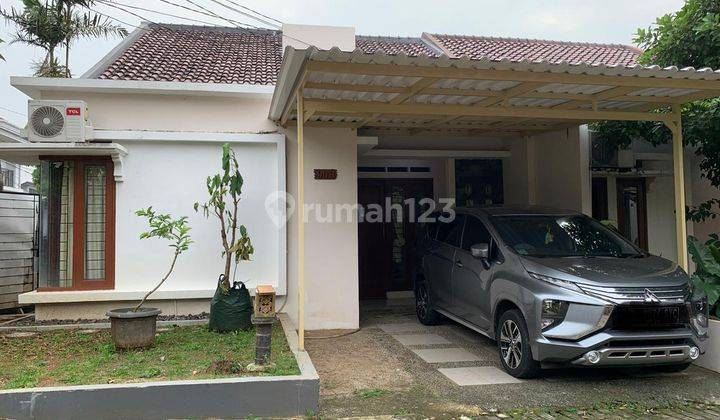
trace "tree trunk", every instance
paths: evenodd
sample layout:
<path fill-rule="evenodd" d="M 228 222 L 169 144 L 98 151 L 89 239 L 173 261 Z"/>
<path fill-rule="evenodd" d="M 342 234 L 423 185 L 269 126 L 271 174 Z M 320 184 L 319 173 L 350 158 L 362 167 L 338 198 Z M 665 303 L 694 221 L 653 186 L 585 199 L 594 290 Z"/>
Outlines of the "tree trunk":
<path fill-rule="evenodd" d="M 176 250 L 169 270 L 162 280 L 150 291 L 145 295 L 138 305 L 134 308 L 133 312 L 137 312 L 151 294 L 155 292 L 169 277 L 172 272 L 177 259 L 180 253 L 178 250 Z"/>
<path fill-rule="evenodd" d="M 69 34 L 65 41 L 65 72 L 67 77 L 70 78 L 72 77 L 70 72 L 69 63 L 69 59 L 70 45 L 71 39 Z M 71 7 L 68 3 L 66 11 L 66 21 L 69 26 L 71 19 Z"/>

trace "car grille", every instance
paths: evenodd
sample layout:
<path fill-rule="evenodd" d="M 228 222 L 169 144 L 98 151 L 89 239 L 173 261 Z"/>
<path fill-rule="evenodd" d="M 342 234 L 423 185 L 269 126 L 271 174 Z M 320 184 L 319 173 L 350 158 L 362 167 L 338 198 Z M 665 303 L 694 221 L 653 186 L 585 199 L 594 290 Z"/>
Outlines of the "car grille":
<path fill-rule="evenodd" d="M 626 303 L 640 302 L 649 303 L 679 303 L 684 302 L 690 291 L 687 284 L 679 286 L 651 287 L 614 287 L 594 286 L 583 284 L 577 284 L 586 294 L 619 304 Z"/>
<path fill-rule="evenodd" d="M 608 323 L 609 327 L 616 330 L 650 330 L 676 328 L 685 326 L 689 321 L 688 310 L 686 305 L 620 305 L 616 306 Z"/>

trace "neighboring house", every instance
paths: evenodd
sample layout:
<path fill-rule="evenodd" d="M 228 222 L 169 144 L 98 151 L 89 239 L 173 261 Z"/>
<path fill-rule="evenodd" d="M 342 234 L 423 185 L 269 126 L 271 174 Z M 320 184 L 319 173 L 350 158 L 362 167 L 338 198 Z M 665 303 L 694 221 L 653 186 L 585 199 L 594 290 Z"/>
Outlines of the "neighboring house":
<path fill-rule="evenodd" d="M 20 192 L 35 192 L 35 187 L 32 178 L 33 167 L 26 166 L 2 160 L 0 160 L 0 172 L 2 177 L 0 183 L 3 191 Z M 26 142 L 22 129 L 0 118 L 0 143 L 22 143 Z"/>
<path fill-rule="evenodd" d="M 656 147 L 642 140 L 634 140 L 628 149 L 609 149 L 600 142 L 592 139 L 592 216 L 599 220 L 606 220 L 637 245 L 650 252 L 673 260 L 677 260 L 677 248 L 675 244 L 673 177 L 673 157 L 671 144 L 660 145 Z M 686 199 L 688 203 L 698 204 L 720 193 L 717 188 L 711 186 L 708 181 L 702 178 L 698 158 L 691 148 L 687 148 L 685 157 L 686 161 Z M 689 224 L 689 232 L 704 240 L 712 233 L 720 233 L 720 220 L 711 219 L 704 222 Z"/>
<path fill-rule="evenodd" d="M 354 28 L 284 25 L 282 31 L 144 24 L 79 79 L 12 78 L 11 84 L 35 100 L 84 100 L 93 131 L 86 143 L 35 143 L 0 146 L 0 157 L 20 163 L 42 163 L 44 192 L 40 258 L 40 290 L 20 296 L 22 302 L 35 304 L 38 318 L 96 318 L 141 296 L 164 271 L 171 256 L 163 242 L 137 239 L 146 226 L 133 212 L 148 204 L 160 211 L 189 216 L 194 244 L 180 259 L 172 278 L 154 296 L 153 304 L 169 314 L 206 312 L 222 263 L 217 222 L 192 211 L 193 202 L 206 200 L 205 177 L 219 171 L 220 146 L 227 141 L 236 150 L 245 182 L 239 219 L 247 226 L 256 250 L 253 260 L 239 265 L 237 280 L 275 286 L 298 329 L 358 328 L 360 299 L 407 295 L 413 286 L 412 242 L 415 224 L 393 217 L 382 223 L 360 223 L 354 219 L 331 222 L 328 218 L 355 203 L 404 205 L 409 198 L 456 198 L 459 205 L 538 204 L 593 213 L 589 121 L 609 119 L 651 119 L 676 127 L 678 114 L 651 113 L 656 108 L 720 93 L 720 75 L 707 70 L 646 68 L 635 65 L 641 51 L 627 46 L 429 34 L 418 38 L 356 37 Z M 666 248 L 683 248 L 686 225 L 683 221 L 682 188 L 665 186 L 660 204 L 666 213 L 681 209 Z M 276 199 L 278 191 L 304 198 L 306 222 L 299 230 L 300 208 Z M 687 252 L 680 252 L 679 264 L 686 266 Z"/>

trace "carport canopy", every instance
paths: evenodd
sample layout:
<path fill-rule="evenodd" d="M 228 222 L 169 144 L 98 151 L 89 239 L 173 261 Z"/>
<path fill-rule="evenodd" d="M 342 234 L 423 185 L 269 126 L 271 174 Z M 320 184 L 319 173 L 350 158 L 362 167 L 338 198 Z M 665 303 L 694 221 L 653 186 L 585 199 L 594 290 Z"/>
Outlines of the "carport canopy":
<path fill-rule="evenodd" d="M 303 127 L 330 127 L 367 128 L 405 134 L 458 132 L 478 136 L 513 135 L 527 136 L 603 120 L 663 122 L 673 134 L 676 229 L 679 265 L 688 270 L 687 254 L 681 105 L 688 102 L 720 96 L 720 72 L 707 68 L 702 69 L 635 65 L 630 67 L 599 64 L 535 61 L 519 61 L 417 56 L 393 55 L 382 52 L 367 54 L 359 50 L 348 52 L 339 50 L 297 49 L 287 46 L 270 110 L 270 118 L 283 126 L 296 126 L 298 137 L 298 201 L 304 204 Z M 299 222 L 299 330 L 303 346 L 304 224 Z M 303 206 L 299 205 L 299 220 L 304 220 Z"/>

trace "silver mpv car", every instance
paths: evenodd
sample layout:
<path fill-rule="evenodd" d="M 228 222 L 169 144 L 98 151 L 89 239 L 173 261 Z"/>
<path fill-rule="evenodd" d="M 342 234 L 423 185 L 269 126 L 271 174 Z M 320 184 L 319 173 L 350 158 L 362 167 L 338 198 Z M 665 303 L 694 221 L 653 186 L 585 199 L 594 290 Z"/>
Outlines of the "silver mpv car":
<path fill-rule="evenodd" d="M 684 369 L 703 352 L 708 336 L 708 306 L 705 294 L 694 290 L 686 273 L 673 262 L 640 250 L 617 233 L 591 218 L 574 212 L 530 206 L 457 209 L 452 217 L 442 217 L 426 226 L 418 240 L 419 264 L 415 285 L 417 317 L 424 324 L 435 324 L 444 316 L 496 340 L 502 364 L 507 372 L 516 377 L 525 378 L 537 375 L 542 367 L 577 366 L 649 366 L 675 371 Z"/>

